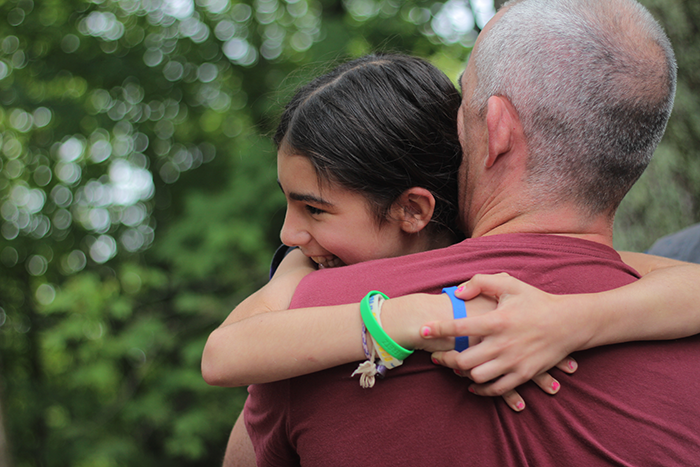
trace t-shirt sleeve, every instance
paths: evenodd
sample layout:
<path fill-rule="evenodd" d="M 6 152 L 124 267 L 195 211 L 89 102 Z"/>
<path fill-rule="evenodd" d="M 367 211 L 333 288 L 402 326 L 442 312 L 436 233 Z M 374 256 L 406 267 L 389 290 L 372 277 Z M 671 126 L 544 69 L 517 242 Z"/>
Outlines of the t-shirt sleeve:
<path fill-rule="evenodd" d="M 250 395 L 247 399 L 244 408 L 244 421 L 255 450 L 257 466 L 276 466 L 283 467 L 300 465 L 300 459 L 289 439 L 288 433 L 289 423 L 289 380 L 284 380 L 280 382 L 250 385 L 248 389 Z"/>

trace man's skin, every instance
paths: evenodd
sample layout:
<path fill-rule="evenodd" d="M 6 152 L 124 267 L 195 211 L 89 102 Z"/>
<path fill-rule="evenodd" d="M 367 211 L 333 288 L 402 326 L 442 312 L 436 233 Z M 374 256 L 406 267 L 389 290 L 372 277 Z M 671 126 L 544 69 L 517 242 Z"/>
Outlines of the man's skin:
<path fill-rule="evenodd" d="M 251 440 L 246 430 L 242 412 L 232 430 L 228 443 L 223 465 L 226 467 L 237 466 L 249 466 L 253 467 L 256 465 L 255 454 Z"/>
<path fill-rule="evenodd" d="M 510 233 L 544 233 L 571 236 L 612 246 L 612 228 L 614 211 L 601 213 L 597 215 L 584 215 L 579 208 L 572 203 L 551 204 L 542 199 L 541 193 L 531 190 L 526 181 L 528 150 L 522 124 L 511 102 L 504 97 L 494 96 L 488 99 L 485 118 L 478 115 L 477 109 L 470 105 L 477 77 L 472 60 L 470 61 L 461 80 L 463 98 L 458 117 L 458 128 L 463 151 L 463 163 L 460 169 L 459 203 L 462 215 L 461 222 L 464 231 L 472 233 L 471 237 Z M 224 467 L 256 465 L 252 444 L 243 426 L 241 417 L 232 431 L 224 462 Z M 399 300 L 387 301 L 383 309 L 382 320 L 386 327 L 390 326 Z M 480 41 L 506 11 L 502 9 L 485 27 L 475 45 L 473 53 L 477 55 Z"/>

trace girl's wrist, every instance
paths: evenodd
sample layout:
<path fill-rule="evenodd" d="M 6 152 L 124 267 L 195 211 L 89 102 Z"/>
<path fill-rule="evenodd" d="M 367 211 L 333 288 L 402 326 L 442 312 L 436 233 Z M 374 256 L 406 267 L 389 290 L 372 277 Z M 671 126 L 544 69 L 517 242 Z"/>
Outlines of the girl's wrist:
<path fill-rule="evenodd" d="M 582 294 L 576 296 L 568 295 L 554 296 L 555 299 L 563 302 L 569 301 L 569 304 L 563 303 L 558 307 L 560 311 L 566 312 L 565 317 L 559 328 L 565 330 L 565 336 L 571 346 L 570 352 L 596 347 L 603 343 L 598 341 L 605 336 L 603 332 L 608 326 L 605 314 L 600 313 L 600 306 L 604 306 L 604 303 L 598 304 L 600 297 L 596 294 Z"/>
<path fill-rule="evenodd" d="M 420 335 L 420 328 L 428 322 L 452 319 L 452 308 L 450 300 L 447 295 L 412 294 L 407 296 L 392 298 L 384 302 L 382 310 L 382 325 L 387 334 L 398 344 L 408 349 L 420 349 L 425 342 Z"/>
<path fill-rule="evenodd" d="M 412 339 L 412 329 L 407 323 L 405 318 L 406 310 L 406 297 L 396 297 L 385 301 L 382 310 L 382 325 L 385 331 L 396 343 L 405 348 L 410 349 L 414 349 L 416 345 L 416 339 Z"/>

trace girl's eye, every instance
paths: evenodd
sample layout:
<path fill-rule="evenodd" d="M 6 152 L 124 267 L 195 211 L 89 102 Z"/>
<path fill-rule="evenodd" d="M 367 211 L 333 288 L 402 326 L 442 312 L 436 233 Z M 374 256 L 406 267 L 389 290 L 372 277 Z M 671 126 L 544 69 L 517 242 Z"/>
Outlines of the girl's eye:
<path fill-rule="evenodd" d="M 319 215 L 324 213 L 326 212 L 322 210 L 310 205 L 307 205 L 305 206 L 308 213 L 312 215 Z"/>

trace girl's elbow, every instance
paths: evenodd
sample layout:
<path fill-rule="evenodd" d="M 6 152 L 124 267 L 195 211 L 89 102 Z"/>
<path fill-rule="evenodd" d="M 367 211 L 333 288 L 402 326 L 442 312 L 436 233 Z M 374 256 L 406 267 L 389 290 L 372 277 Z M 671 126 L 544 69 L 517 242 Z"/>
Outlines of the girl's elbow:
<path fill-rule="evenodd" d="M 207 358 L 202 358 L 201 370 L 202 376 L 205 382 L 210 385 L 215 386 L 224 386 L 222 377 L 216 366 L 209 362 Z"/>
<path fill-rule="evenodd" d="M 249 373 L 251 367 L 246 364 L 246 360 L 243 356 L 244 352 L 244 348 L 239 345 L 232 345 L 236 340 L 236 336 L 215 331 L 209 337 L 204 348 L 201 363 L 201 372 L 204 380 L 208 385 L 223 387 L 235 387 L 246 386 L 252 383 L 246 380 L 255 377 Z"/>
<path fill-rule="evenodd" d="M 203 378 L 206 383 L 213 386 L 228 387 L 238 386 L 231 381 L 230 375 L 231 367 L 224 365 L 226 359 L 222 360 L 216 355 L 226 355 L 226 353 L 222 353 L 223 349 L 217 349 L 217 340 L 215 335 L 211 335 L 205 346 L 202 357 L 201 366 L 201 373 Z"/>
<path fill-rule="evenodd" d="M 206 358 L 202 360 L 201 370 L 202 376 L 205 382 L 211 386 L 226 387 L 237 387 L 244 386 L 248 384 L 238 380 L 231 372 L 236 370 L 229 367 L 224 367 L 214 364 L 209 363 Z"/>

